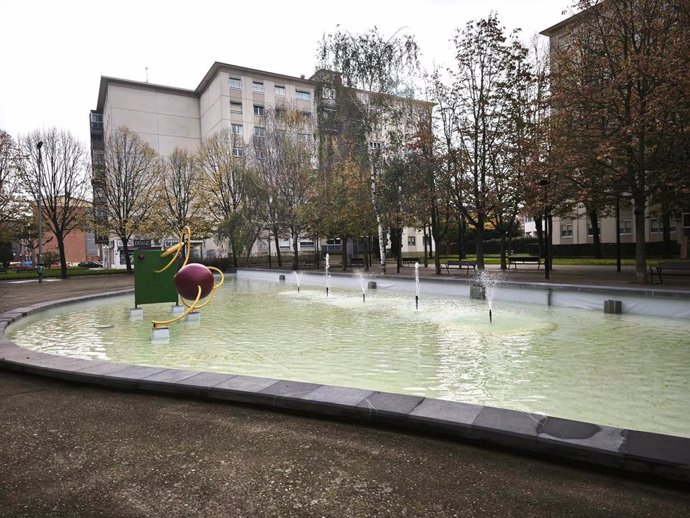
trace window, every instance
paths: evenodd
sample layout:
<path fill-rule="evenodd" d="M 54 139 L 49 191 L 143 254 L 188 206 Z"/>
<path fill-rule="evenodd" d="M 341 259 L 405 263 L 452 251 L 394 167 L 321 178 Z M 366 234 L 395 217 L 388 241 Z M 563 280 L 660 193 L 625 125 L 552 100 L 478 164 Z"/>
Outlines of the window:
<path fill-rule="evenodd" d="M 253 110 L 254 108 L 254 115 L 257 116 L 264 116 L 264 106 L 258 105 L 254 105 Z"/>
<path fill-rule="evenodd" d="M 572 237 L 573 235 L 573 225 L 570 223 L 561 223 L 561 237 L 566 238 Z"/>
<path fill-rule="evenodd" d="M 650 231 L 653 233 L 659 233 L 663 232 L 663 224 L 660 218 L 652 218 L 650 221 Z M 671 220 L 669 223 L 669 232 L 675 232 L 676 230 L 675 222 Z"/>
<path fill-rule="evenodd" d="M 264 93 L 264 83 L 262 82 L 254 81 L 252 84 L 252 91 L 255 93 Z"/>
<path fill-rule="evenodd" d="M 311 98 L 311 93 L 308 91 L 300 90 L 296 90 L 295 93 L 297 99 L 304 100 L 310 100 Z"/>
<path fill-rule="evenodd" d="M 231 131 L 233 135 L 243 135 L 243 126 L 240 124 L 232 124 L 231 127 Z"/>
<path fill-rule="evenodd" d="M 619 234 L 623 235 L 628 234 L 632 234 L 632 224 L 631 220 L 623 220 L 619 229 Z"/>
<path fill-rule="evenodd" d="M 408 246 L 416 246 L 416 236 L 408 236 L 407 241 Z"/>
<path fill-rule="evenodd" d="M 373 142 L 369 142 L 369 149 L 372 150 L 380 150 L 382 146 L 381 143 L 382 142 L 375 142 L 371 141 Z"/>
<path fill-rule="evenodd" d="M 275 92 L 275 96 L 285 96 L 286 94 L 286 90 L 285 86 L 279 86 L 277 85 L 276 84 L 274 94 Z"/>
<path fill-rule="evenodd" d="M 230 104 L 230 109 L 231 113 L 240 114 L 242 113 L 242 104 L 241 102 L 237 102 L 231 101 Z"/>
<path fill-rule="evenodd" d="M 336 93 L 335 89 L 331 88 L 324 87 L 322 93 L 323 98 L 326 99 L 334 100 L 336 97 Z"/>
<path fill-rule="evenodd" d="M 285 115 L 286 112 L 285 109 L 276 107 L 275 110 L 275 115 L 276 119 L 282 119 Z"/>
<path fill-rule="evenodd" d="M 311 134 L 307 133 L 303 133 L 299 134 L 300 141 L 301 140 L 306 143 L 310 143 L 312 138 Z"/>
<path fill-rule="evenodd" d="M 230 77 L 229 80 L 229 87 L 232 89 L 241 89 L 241 79 L 237 78 Z"/>
<path fill-rule="evenodd" d="M 254 127 L 254 136 L 257 137 L 265 137 L 266 131 L 264 127 Z"/>
<path fill-rule="evenodd" d="M 244 152 L 243 148 L 239 147 L 233 147 L 232 152 L 233 156 L 238 157 L 242 157 L 244 156 Z"/>

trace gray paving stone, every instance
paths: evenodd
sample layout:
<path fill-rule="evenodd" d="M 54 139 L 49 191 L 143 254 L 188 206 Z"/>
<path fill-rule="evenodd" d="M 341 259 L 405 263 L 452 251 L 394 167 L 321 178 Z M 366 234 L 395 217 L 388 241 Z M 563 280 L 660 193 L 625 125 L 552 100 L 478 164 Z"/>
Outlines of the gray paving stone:
<path fill-rule="evenodd" d="M 143 381 L 158 382 L 177 383 L 195 375 L 199 374 L 199 371 L 184 370 L 176 369 L 165 369 L 165 370 L 155 373 L 149 376 L 145 377 Z"/>
<path fill-rule="evenodd" d="M 478 405 L 474 405 L 454 402 L 427 398 L 418 405 L 415 409 L 410 412 L 409 416 L 415 418 L 419 418 L 436 422 L 444 422 L 460 424 L 469 426 L 472 425 L 484 407 Z"/>
<path fill-rule="evenodd" d="M 475 427 L 492 430 L 496 430 L 501 432 L 529 436 L 537 438 L 538 428 L 547 416 L 539 414 L 533 414 L 491 407 L 483 407 L 473 424 Z"/>
<path fill-rule="evenodd" d="M 315 390 L 303 396 L 302 399 L 310 401 L 328 403 L 336 405 L 344 405 L 356 407 L 368 396 L 373 392 L 361 389 L 322 385 Z"/>
<path fill-rule="evenodd" d="M 424 397 L 406 395 L 381 392 L 374 392 L 359 403 L 358 407 L 366 408 L 373 412 L 382 413 L 389 413 L 407 415 L 423 401 Z"/>
<path fill-rule="evenodd" d="M 124 369 L 113 372 L 108 374 L 108 377 L 117 378 L 125 378 L 136 381 L 143 379 L 154 374 L 162 372 L 165 368 L 158 367 L 138 366 L 129 366 Z"/>
<path fill-rule="evenodd" d="M 547 417 L 542 426 L 538 427 L 538 438 L 541 443 L 557 442 L 614 453 L 618 453 L 625 442 L 625 431 L 621 429 L 552 417 Z"/>
<path fill-rule="evenodd" d="M 201 372 L 195 375 L 177 382 L 180 385 L 189 385 L 204 388 L 213 387 L 233 377 L 234 375 L 218 373 Z"/>
<path fill-rule="evenodd" d="M 282 380 L 260 391 L 261 394 L 270 395 L 286 398 L 300 398 L 320 387 L 322 385 L 316 384 Z"/>
<path fill-rule="evenodd" d="M 83 374 L 100 375 L 108 375 L 118 371 L 126 369 L 130 365 L 124 364 L 120 364 L 108 362 L 94 362 L 94 364 L 77 371 Z"/>
<path fill-rule="evenodd" d="M 690 470 L 690 438 L 680 437 L 638 431 L 628 430 L 627 435 L 626 442 L 622 450 L 626 454 L 634 458 L 649 459 L 654 459 L 662 462 L 685 467 L 685 469 Z"/>
<path fill-rule="evenodd" d="M 259 392 L 279 382 L 279 380 L 273 378 L 253 377 L 251 376 L 237 375 L 215 386 L 215 388 L 243 392 Z"/>

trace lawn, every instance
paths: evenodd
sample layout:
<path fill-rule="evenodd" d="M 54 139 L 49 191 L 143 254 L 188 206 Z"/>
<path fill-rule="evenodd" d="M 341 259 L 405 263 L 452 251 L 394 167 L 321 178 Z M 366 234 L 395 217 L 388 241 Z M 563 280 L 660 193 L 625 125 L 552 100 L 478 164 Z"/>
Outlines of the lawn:
<path fill-rule="evenodd" d="M 81 276 L 101 275 L 118 274 L 125 274 L 127 270 L 121 269 L 90 269 L 74 267 L 72 268 L 68 268 L 68 277 Z M 37 273 L 35 269 L 15 271 L 14 269 L 8 269 L 7 272 L 0 273 L 0 281 L 5 280 L 32 279 L 37 279 Z M 53 278 L 60 277 L 61 272 L 59 268 L 46 268 L 43 273 L 43 278 Z"/>

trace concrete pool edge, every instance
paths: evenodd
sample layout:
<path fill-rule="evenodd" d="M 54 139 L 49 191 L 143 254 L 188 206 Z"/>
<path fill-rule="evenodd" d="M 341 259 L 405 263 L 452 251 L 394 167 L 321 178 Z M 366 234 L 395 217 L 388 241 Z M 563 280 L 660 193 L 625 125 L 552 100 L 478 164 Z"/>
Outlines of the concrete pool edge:
<path fill-rule="evenodd" d="M 247 404 L 320 416 L 382 425 L 425 434 L 439 434 L 449 438 L 497 445 L 521 451 L 577 461 L 684 482 L 690 481 L 690 438 L 621 429 L 516 411 L 428 398 L 342 387 L 247 376 L 119 364 L 103 361 L 84 360 L 35 352 L 19 347 L 5 336 L 4 331 L 9 324 L 25 316 L 61 305 L 126 294 L 133 290 L 120 290 L 112 292 L 55 300 L 18 308 L 0 314 L 0 366 L 12 370 L 106 387 L 203 399 Z"/>

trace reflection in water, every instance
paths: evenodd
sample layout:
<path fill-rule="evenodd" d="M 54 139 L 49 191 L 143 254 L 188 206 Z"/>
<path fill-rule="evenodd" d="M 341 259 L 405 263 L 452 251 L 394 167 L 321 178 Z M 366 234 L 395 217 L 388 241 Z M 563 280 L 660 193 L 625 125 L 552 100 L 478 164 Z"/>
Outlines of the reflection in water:
<path fill-rule="evenodd" d="M 487 301 L 426 297 L 416 312 L 408 297 L 372 289 L 363 305 L 360 290 L 331 289 L 327 298 L 322 287 L 300 287 L 239 279 L 218 291 L 217 300 L 202 312 L 202 322 L 172 326 L 169 344 L 150 343 L 150 319 L 164 318 L 170 309 L 168 304 L 147 306 L 145 320 L 132 321 L 127 317 L 132 297 L 105 300 L 51 311 L 22 320 L 10 328 L 9 335 L 22 346 L 47 352 L 91 359 L 105 359 L 118 362 L 271 377 L 426 396 L 513 409 L 635 429 L 690 436 L 690 349 L 687 345 L 690 321 L 625 315 L 608 315 L 598 312 L 493 301 L 494 323 L 487 321 Z"/>

